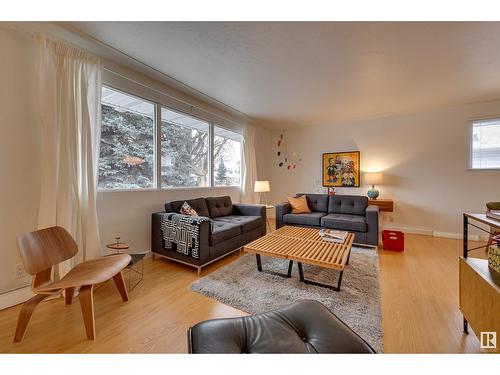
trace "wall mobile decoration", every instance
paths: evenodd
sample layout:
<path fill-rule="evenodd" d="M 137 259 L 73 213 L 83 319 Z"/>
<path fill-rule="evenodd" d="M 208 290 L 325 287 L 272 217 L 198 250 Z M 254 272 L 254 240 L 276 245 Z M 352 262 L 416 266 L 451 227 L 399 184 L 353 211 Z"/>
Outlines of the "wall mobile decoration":
<path fill-rule="evenodd" d="M 301 158 L 297 157 L 297 153 L 293 152 L 291 156 L 288 153 L 287 145 L 285 139 L 284 135 L 285 134 L 281 133 L 277 141 L 277 150 L 276 154 L 278 159 L 278 167 L 283 168 L 289 171 L 296 169 L 296 168 L 302 160 Z"/>

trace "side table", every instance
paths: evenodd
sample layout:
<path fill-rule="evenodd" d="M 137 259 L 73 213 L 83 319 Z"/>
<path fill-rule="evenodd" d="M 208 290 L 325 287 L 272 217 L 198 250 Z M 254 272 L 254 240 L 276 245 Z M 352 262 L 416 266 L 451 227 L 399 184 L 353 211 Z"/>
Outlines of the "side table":
<path fill-rule="evenodd" d="M 129 270 L 123 273 L 128 273 L 128 281 L 127 286 L 129 291 L 133 290 L 143 279 L 144 272 L 143 265 L 143 260 L 146 254 L 144 253 L 128 253 L 131 257 L 131 261 L 124 270 Z M 131 247 L 126 243 L 120 241 L 120 237 L 115 237 L 116 241 L 115 243 L 110 243 L 105 246 L 110 249 L 115 250 L 117 254 L 124 250 L 127 250 Z M 132 274 L 136 274 L 138 277 L 138 279 L 132 283 Z"/>

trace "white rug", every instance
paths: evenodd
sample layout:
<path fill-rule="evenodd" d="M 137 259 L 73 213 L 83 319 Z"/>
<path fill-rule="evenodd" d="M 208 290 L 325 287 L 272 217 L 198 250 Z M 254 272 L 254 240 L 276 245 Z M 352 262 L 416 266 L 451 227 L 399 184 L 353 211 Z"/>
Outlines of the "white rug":
<path fill-rule="evenodd" d="M 326 306 L 372 346 L 378 352 L 382 352 L 382 336 L 380 298 L 378 255 L 376 250 L 357 247 L 352 247 L 349 263 L 345 268 L 340 292 L 336 292 L 329 289 L 299 282 L 297 263 L 294 263 L 292 275 L 289 279 L 257 271 L 255 255 L 248 254 L 200 279 L 191 285 L 191 289 L 206 296 L 251 314 L 269 311 L 302 299 L 311 299 L 319 301 Z M 337 285 L 338 271 L 330 270 L 314 266 L 304 265 L 305 278 L 331 285 Z M 262 257 L 263 268 L 286 273 L 289 261 L 266 257 Z"/>

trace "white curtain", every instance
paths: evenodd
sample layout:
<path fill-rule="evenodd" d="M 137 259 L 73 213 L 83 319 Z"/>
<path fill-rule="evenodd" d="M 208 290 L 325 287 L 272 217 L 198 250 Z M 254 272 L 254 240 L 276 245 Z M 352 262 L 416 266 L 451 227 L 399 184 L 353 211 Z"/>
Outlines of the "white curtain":
<path fill-rule="evenodd" d="M 69 231 L 78 244 L 79 250 L 77 256 L 60 267 L 58 276 L 64 275 L 74 264 L 100 256 L 100 243 L 98 229 L 96 205 L 96 193 L 100 132 L 100 99 L 102 67 L 100 59 L 68 44 L 50 39 L 44 35 L 38 35 L 36 39 L 38 48 L 39 104 L 40 123 L 42 127 L 42 148 L 41 195 L 38 227 L 42 228 L 58 225 Z"/>
<path fill-rule="evenodd" d="M 243 136 L 243 159 L 244 171 L 242 189 L 242 203 L 257 203 L 259 199 L 258 195 L 254 191 L 254 183 L 257 179 L 257 170 L 255 150 L 255 135 L 256 131 L 254 127 L 248 125 L 244 127 Z"/>

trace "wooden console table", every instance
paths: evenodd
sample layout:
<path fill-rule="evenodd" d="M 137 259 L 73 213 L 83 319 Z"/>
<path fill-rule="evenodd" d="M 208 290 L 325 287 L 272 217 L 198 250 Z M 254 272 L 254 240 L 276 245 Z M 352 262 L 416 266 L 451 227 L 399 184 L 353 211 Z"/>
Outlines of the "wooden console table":
<path fill-rule="evenodd" d="M 391 199 L 369 199 L 368 204 L 371 205 L 375 205 L 379 207 L 379 211 L 384 212 L 393 212 L 393 200 Z"/>
<path fill-rule="evenodd" d="M 468 258 L 468 251 L 485 248 L 485 245 L 480 245 L 469 249 L 468 238 L 469 225 L 485 232 L 489 233 L 495 230 L 500 230 L 500 222 L 490 219 L 484 214 L 471 214 L 465 213 L 463 216 L 463 256 L 459 260 L 459 306 L 464 318 L 463 325 L 464 333 L 468 333 L 469 323 L 479 340 L 481 340 L 481 332 L 496 332 L 497 340 L 500 338 L 500 276 L 495 271 L 489 270 L 487 259 Z M 491 351 L 499 351 L 499 346 Z M 487 230 L 479 225 L 487 226 Z"/>

